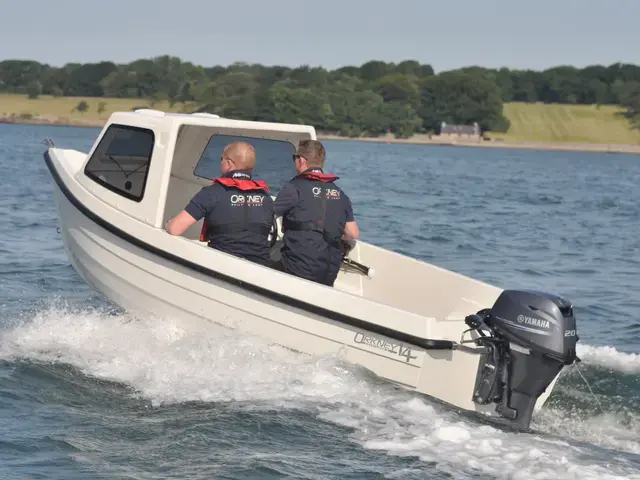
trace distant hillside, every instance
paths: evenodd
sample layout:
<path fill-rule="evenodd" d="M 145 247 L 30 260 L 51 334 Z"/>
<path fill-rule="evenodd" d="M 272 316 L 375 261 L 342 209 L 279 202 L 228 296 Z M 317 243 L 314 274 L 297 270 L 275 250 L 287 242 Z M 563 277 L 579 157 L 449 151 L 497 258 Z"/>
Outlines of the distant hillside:
<path fill-rule="evenodd" d="M 104 61 L 96 63 L 71 63 L 58 67 L 29 60 L 11 59 L 0 61 L 0 93 L 25 95 L 31 98 L 47 97 L 101 98 L 112 106 L 116 104 L 114 97 L 139 102 L 163 101 L 175 106 L 188 102 L 197 110 L 231 118 L 314 125 L 317 130 L 333 136 L 379 140 L 381 135 L 391 135 L 396 141 L 439 133 L 443 122 L 449 125 L 468 125 L 476 123 L 482 132 L 504 133 L 509 131 L 510 124 L 503 111 L 505 103 L 516 102 L 581 105 L 615 105 L 624 108 L 629 125 L 640 126 L 640 65 L 617 63 L 609 65 L 591 65 L 583 68 L 561 65 L 540 71 L 470 66 L 436 73 L 431 65 L 408 59 L 397 63 L 371 60 L 357 66 L 346 66 L 333 70 L 305 65 L 290 67 L 237 62 L 230 65 L 201 66 L 167 54 L 150 58 L 141 58 L 125 64 Z M 88 117 L 105 114 L 109 106 L 97 110 L 84 102 L 79 110 L 83 115 L 76 120 L 88 125 Z M 33 105 L 38 113 L 45 113 L 44 106 Z M 0 105 L 0 114 L 10 107 Z M 571 137 L 587 140 L 584 135 Z"/>
<path fill-rule="evenodd" d="M 617 113 L 624 111 L 621 107 L 605 106 L 567 105 L 513 102 L 504 104 L 504 114 L 510 122 L 509 131 L 505 134 L 492 133 L 491 138 L 502 139 L 507 142 L 590 143 L 640 145 L 640 129 L 630 129 L 629 122 Z M 40 117 L 53 123 L 101 125 L 113 111 L 129 111 L 136 107 L 151 107 L 151 102 L 147 99 L 102 98 L 88 97 L 55 97 L 43 95 L 36 99 L 28 99 L 26 95 L 0 94 L 0 117 L 7 117 L 13 114 L 25 123 L 29 123 L 31 117 Z M 161 101 L 154 104 L 154 108 L 165 111 L 179 112 L 185 109 L 190 110 L 197 107 L 193 103 L 187 104 L 177 103 L 171 108 L 168 101 Z M 82 113 L 75 109 L 81 101 L 86 101 L 88 109 Z"/>

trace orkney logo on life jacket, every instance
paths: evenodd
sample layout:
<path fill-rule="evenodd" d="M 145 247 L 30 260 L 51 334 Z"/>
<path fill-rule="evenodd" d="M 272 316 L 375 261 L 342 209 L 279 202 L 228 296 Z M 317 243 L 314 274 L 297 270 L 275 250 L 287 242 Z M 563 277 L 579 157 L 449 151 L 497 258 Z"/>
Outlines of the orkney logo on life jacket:
<path fill-rule="evenodd" d="M 299 175 L 300 178 L 305 178 L 310 180 L 317 181 L 324 183 L 330 183 L 338 179 L 337 175 L 323 173 L 320 169 L 313 169 Z M 336 188 L 324 188 L 320 186 L 312 186 L 312 193 L 314 198 L 340 199 L 340 191 Z"/>
<path fill-rule="evenodd" d="M 340 199 L 341 195 L 339 190 L 335 188 L 324 188 L 317 186 L 319 187 L 312 187 L 312 193 L 315 198 L 322 198 L 323 191 L 327 199 Z"/>
<path fill-rule="evenodd" d="M 269 189 L 265 181 L 259 180 L 252 180 L 249 175 L 242 172 L 237 172 L 232 175 L 237 178 L 222 177 L 214 178 L 211 185 L 219 183 L 227 187 L 236 188 L 242 191 L 264 191 L 268 193 Z M 261 205 L 264 199 L 264 195 L 251 195 L 253 194 L 243 195 L 231 195 L 232 205 Z M 206 218 L 203 222 L 200 237 L 200 241 L 204 242 L 208 241 L 207 234 L 207 225 Z"/>
<path fill-rule="evenodd" d="M 244 206 L 245 204 L 248 206 L 262 206 L 264 201 L 265 195 L 255 194 L 234 194 L 230 196 L 230 200 L 231 206 Z"/>

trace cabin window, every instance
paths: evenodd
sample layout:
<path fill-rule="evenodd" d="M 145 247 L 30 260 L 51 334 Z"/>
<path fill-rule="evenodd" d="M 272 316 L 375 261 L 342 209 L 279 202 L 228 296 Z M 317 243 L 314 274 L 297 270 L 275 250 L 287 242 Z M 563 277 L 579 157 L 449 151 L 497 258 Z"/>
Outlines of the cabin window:
<path fill-rule="evenodd" d="M 85 168 L 85 174 L 92 179 L 106 188 L 129 199 L 139 202 L 143 197 L 147 179 L 149 165 L 153 150 L 155 138 L 153 131 L 141 128 L 114 124 L 108 128 Z"/>
<path fill-rule="evenodd" d="M 295 152 L 295 146 L 289 142 L 278 140 L 216 134 L 211 137 L 194 170 L 194 175 L 211 180 L 220 175 L 220 160 L 224 149 L 228 144 L 238 141 L 247 142 L 254 147 L 256 154 L 256 165 L 253 172 L 254 178 L 264 180 L 269 187 L 272 195 L 276 195 L 283 185 L 296 175 L 292 156 Z"/>

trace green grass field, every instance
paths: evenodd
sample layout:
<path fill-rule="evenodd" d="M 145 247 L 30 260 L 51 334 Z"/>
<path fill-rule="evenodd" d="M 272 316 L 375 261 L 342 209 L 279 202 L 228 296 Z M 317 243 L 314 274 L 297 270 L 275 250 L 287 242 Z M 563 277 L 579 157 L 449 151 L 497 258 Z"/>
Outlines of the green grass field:
<path fill-rule="evenodd" d="M 563 142 L 584 143 L 621 144 L 640 145 L 640 129 L 630 130 L 628 120 L 619 114 L 623 109 L 613 106 L 559 105 L 555 105 L 516 103 L 507 103 L 504 107 L 505 116 L 510 120 L 511 126 L 507 134 L 491 134 L 491 138 L 500 138 L 506 141 L 521 142 L 535 142 L 558 143 Z"/>
<path fill-rule="evenodd" d="M 43 95 L 36 99 L 30 99 L 23 95 L 0 94 L 0 115 L 6 116 L 11 114 L 20 115 L 29 114 L 34 116 L 55 117 L 84 121 L 99 121 L 106 120 L 113 111 L 130 111 L 135 107 L 151 107 L 151 102 L 146 99 L 98 98 L 86 97 L 55 97 Z M 164 111 L 181 112 L 185 104 L 177 104 L 172 107 L 166 102 L 158 102 L 152 107 Z M 74 109 L 82 99 L 87 102 L 89 109 L 83 114 Z M 98 113 L 100 102 L 104 102 L 104 111 Z"/>
<path fill-rule="evenodd" d="M 610 106 L 554 105 L 515 103 L 506 103 L 504 109 L 505 114 L 512 124 L 507 134 L 490 134 L 491 138 L 501 139 L 508 142 L 534 142 L 557 143 L 565 142 L 640 145 L 640 130 L 630 130 L 627 119 L 617 114 L 622 111 L 619 107 Z M 29 99 L 23 95 L 0 94 L 0 116 L 15 115 L 27 115 L 68 119 L 79 122 L 98 122 L 106 120 L 111 112 L 118 111 L 131 111 L 133 107 L 151 106 L 150 101 L 145 99 L 59 97 L 43 96 L 37 99 Z M 172 107 L 166 102 L 158 102 L 152 107 L 166 111 L 179 112 L 191 109 L 192 105 L 177 104 Z M 89 109 L 83 114 L 74 109 L 82 99 L 88 103 Z M 104 101 L 104 111 L 98 114 L 98 105 Z"/>

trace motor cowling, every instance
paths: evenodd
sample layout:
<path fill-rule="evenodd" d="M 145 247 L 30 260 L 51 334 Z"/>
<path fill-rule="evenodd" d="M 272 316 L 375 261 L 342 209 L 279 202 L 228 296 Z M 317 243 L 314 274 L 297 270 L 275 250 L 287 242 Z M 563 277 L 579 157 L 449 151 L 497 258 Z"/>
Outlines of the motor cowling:
<path fill-rule="evenodd" d="M 508 340 L 534 351 L 548 356 L 566 365 L 573 363 L 576 358 L 576 346 L 578 339 L 576 329 L 576 320 L 574 316 L 572 304 L 564 298 L 544 292 L 528 291 L 504 290 L 496 301 L 490 311 L 489 325 Z"/>
<path fill-rule="evenodd" d="M 486 348 L 479 365 L 474 391 L 473 401 L 479 404 L 497 403 L 496 410 L 502 417 L 523 428 L 528 428 L 537 399 L 548 387 L 564 366 L 579 360 L 576 355 L 577 336 L 576 321 L 571 303 L 564 298 L 544 292 L 511 290 L 504 290 L 490 309 L 486 309 L 466 318 L 466 323 L 481 334 L 475 341 Z"/>

